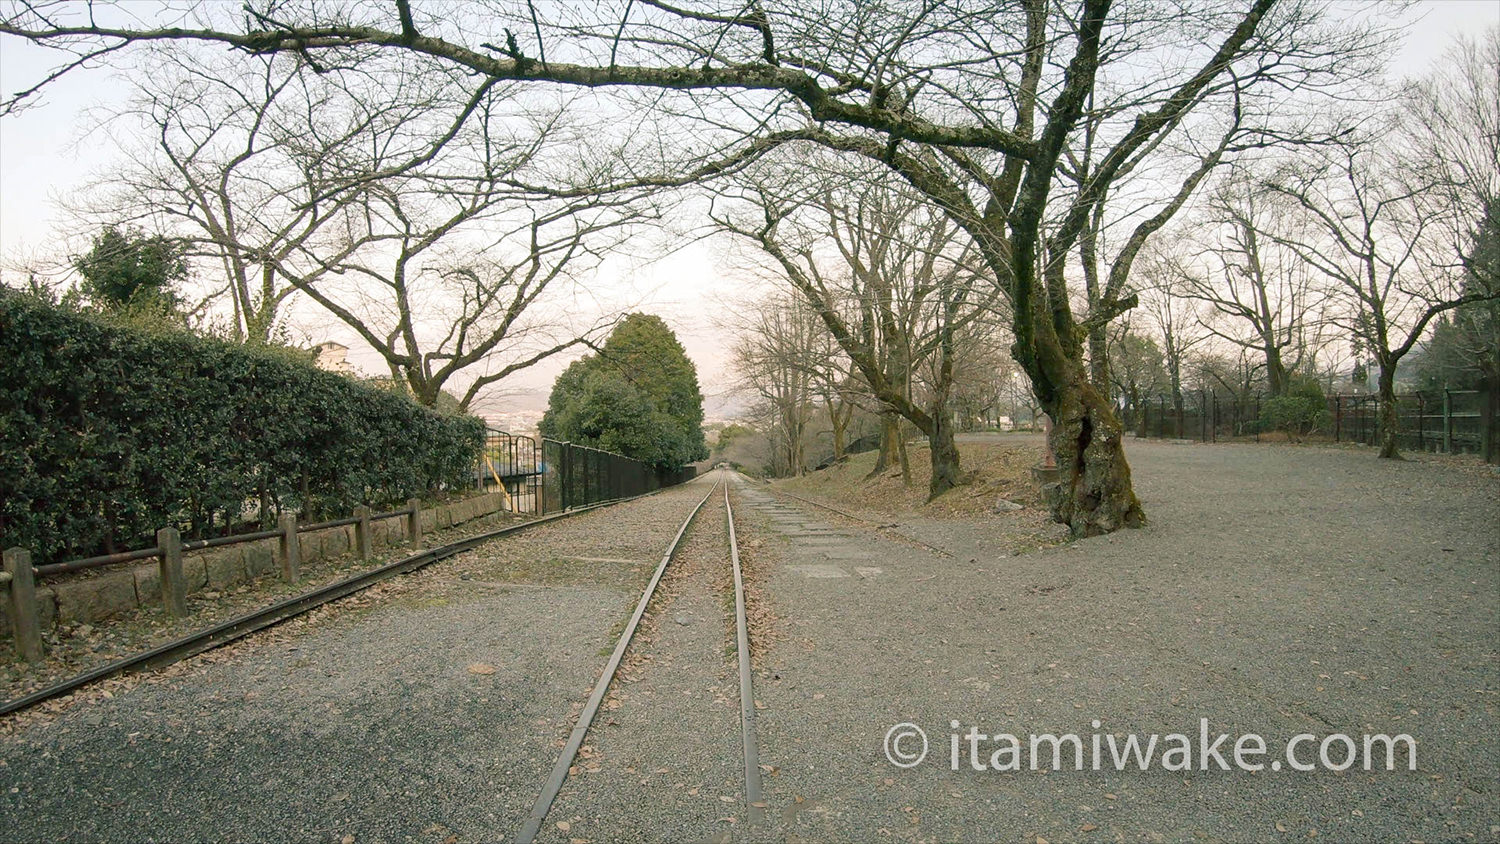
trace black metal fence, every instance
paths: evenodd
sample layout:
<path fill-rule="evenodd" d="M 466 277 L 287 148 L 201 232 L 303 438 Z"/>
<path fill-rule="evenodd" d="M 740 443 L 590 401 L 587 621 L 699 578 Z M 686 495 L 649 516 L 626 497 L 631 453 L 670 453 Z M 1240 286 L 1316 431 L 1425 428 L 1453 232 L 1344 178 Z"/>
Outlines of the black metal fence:
<path fill-rule="evenodd" d="M 1500 464 L 1500 409 L 1496 408 L 1500 394 L 1477 390 L 1444 390 L 1397 395 L 1398 445 L 1402 450 L 1481 455 L 1489 462 Z M 1126 429 L 1144 437 L 1198 440 L 1208 442 L 1261 438 L 1264 398 L 1260 395 L 1242 397 L 1201 390 L 1184 392 L 1180 403 L 1165 395 L 1148 400 L 1125 414 Z M 1378 423 L 1378 396 L 1371 394 L 1328 396 L 1327 418 L 1310 432 L 1307 438 L 1376 445 Z"/>
<path fill-rule="evenodd" d="M 479 486 L 503 490 L 512 511 L 539 515 L 611 500 L 639 495 L 692 479 L 697 471 L 691 466 L 671 471 L 662 471 L 640 461 L 614 453 L 575 444 L 511 434 L 491 428 L 476 476 Z"/>
<path fill-rule="evenodd" d="M 476 469 L 478 485 L 484 488 L 495 488 L 505 495 L 508 507 L 512 512 L 540 514 L 546 512 L 538 508 L 541 500 L 542 470 L 536 440 L 528 436 L 514 435 L 494 429 L 488 429 L 484 447 L 479 464 Z"/>

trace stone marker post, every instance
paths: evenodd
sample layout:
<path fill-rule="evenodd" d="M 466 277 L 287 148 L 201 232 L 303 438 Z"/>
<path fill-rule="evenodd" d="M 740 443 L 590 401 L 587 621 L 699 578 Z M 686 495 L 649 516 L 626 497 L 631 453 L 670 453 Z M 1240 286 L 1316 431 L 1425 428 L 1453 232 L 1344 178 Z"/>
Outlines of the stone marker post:
<path fill-rule="evenodd" d="M 408 517 L 408 537 L 412 546 L 416 548 L 420 543 L 422 534 L 420 512 L 420 501 L 416 498 L 410 498 L 407 503 L 409 512 Z"/>
<path fill-rule="evenodd" d="M 35 663 L 41 661 L 43 653 L 39 619 L 36 605 L 34 575 L 29 550 L 17 547 L 4 550 L 3 555 L 4 570 L 10 577 L 8 586 L 11 618 L 17 653 L 24 660 Z"/>
<path fill-rule="evenodd" d="M 170 616 L 179 618 L 187 616 L 186 599 L 186 586 L 183 568 L 182 543 L 178 530 L 170 527 L 160 529 L 157 533 L 157 545 L 159 549 L 159 566 L 161 594 L 164 608 Z"/>
<path fill-rule="evenodd" d="M 354 510 L 354 515 L 358 520 L 355 525 L 355 544 L 358 555 L 361 560 L 368 560 L 372 557 L 371 511 L 370 507 L 366 505 L 359 505 Z"/>
<path fill-rule="evenodd" d="M 297 583 L 300 579 L 300 551 L 297 533 L 297 517 L 293 514 L 283 512 L 279 524 L 281 535 L 279 539 L 279 560 L 282 579 L 288 583 Z"/>

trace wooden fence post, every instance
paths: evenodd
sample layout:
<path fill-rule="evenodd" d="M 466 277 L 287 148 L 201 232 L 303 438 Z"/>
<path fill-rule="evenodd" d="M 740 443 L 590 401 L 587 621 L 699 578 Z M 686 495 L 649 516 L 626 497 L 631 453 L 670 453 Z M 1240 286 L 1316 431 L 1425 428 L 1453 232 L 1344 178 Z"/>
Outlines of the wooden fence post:
<path fill-rule="evenodd" d="M 420 503 L 417 498 L 410 498 L 408 502 L 408 537 L 412 546 L 415 547 L 420 544 L 422 535 Z"/>
<path fill-rule="evenodd" d="M 9 575 L 10 612 L 17 655 L 29 662 L 40 662 L 43 656 L 39 617 L 36 604 L 34 574 L 29 550 L 17 547 L 3 551 L 3 562 L 4 572 Z"/>
<path fill-rule="evenodd" d="M 181 537 L 176 528 L 166 527 L 157 531 L 157 544 L 159 551 L 159 576 L 163 607 L 170 616 L 180 618 L 187 616 L 186 599 L 186 584 L 184 579 Z"/>
<path fill-rule="evenodd" d="M 369 560 L 372 556 L 371 515 L 371 508 L 366 505 L 359 505 L 354 510 L 354 516 L 359 520 L 355 525 L 355 540 L 356 550 L 361 560 Z"/>
<path fill-rule="evenodd" d="M 283 513 L 280 518 L 279 557 L 282 579 L 288 583 L 297 583 L 300 579 L 300 550 L 297 532 L 297 518 L 295 514 Z"/>

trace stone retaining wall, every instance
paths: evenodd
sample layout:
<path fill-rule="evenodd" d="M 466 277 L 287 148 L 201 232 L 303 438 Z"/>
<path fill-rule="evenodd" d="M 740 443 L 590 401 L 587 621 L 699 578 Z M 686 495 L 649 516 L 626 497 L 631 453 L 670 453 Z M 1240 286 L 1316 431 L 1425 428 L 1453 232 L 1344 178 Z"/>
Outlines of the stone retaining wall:
<path fill-rule="evenodd" d="M 138 608 L 161 603 L 159 567 L 155 560 L 131 567 L 121 566 L 39 582 L 36 589 L 41 627 L 44 634 L 59 624 L 94 623 Z M 206 591 L 221 591 L 278 571 L 276 538 L 183 554 L 183 562 L 188 594 Z M 504 498 L 499 492 L 479 495 L 419 511 L 423 534 L 464 523 L 502 510 Z M 304 565 L 348 553 L 356 547 L 354 525 L 299 533 L 300 561 Z M 406 518 L 398 517 L 371 522 L 371 545 L 376 549 L 406 542 Z M 7 603 L 0 599 L 0 637 L 12 635 Z"/>

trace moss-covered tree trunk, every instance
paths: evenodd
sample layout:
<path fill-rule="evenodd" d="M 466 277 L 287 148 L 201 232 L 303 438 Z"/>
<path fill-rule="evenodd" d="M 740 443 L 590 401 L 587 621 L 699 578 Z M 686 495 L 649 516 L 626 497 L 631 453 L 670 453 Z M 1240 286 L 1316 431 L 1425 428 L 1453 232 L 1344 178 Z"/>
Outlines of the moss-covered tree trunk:
<path fill-rule="evenodd" d="M 1145 523 L 1144 513 L 1133 491 L 1130 469 L 1123 450 L 1122 426 L 1106 399 L 1092 384 L 1084 367 L 1075 366 L 1067 379 L 1052 386 L 1050 401 L 1044 399 L 1043 406 L 1055 422 L 1048 441 L 1062 470 L 1062 478 L 1056 486 L 1047 490 L 1053 518 L 1069 527 L 1076 536 L 1090 536 L 1105 533 L 1124 527 L 1139 527 Z"/>
<path fill-rule="evenodd" d="M 931 477 L 929 487 L 929 501 L 958 485 L 960 481 L 960 456 L 954 437 L 954 426 L 951 413 L 939 412 L 932 415 L 933 424 L 927 436 L 930 452 Z"/>
<path fill-rule="evenodd" d="M 1017 340 L 1011 352 L 1031 381 L 1033 393 L 1054 423 L 1048 440 L 1061 470 L 1061 479 L 1046 489 L 1052 517 L 1077 536 L 1092 536 L 1146 524 L 1144 512 L 1133 490 L 1130 469 L 1123 450 L 1123 428 L 1107 396 L 1094 386 L 1084 352 L 1084 341 L 1064 299 L 1025 283 L 1038 280 L 1027 262 L 1015 263 L 1010 256 L 995 255 L 1004 271 L 1012 271 L 1016 305 L 1012 313 L 1012 326 Z M 1051 290 L 1064 290 L 1061 263 L 1047 268 Z"/>

